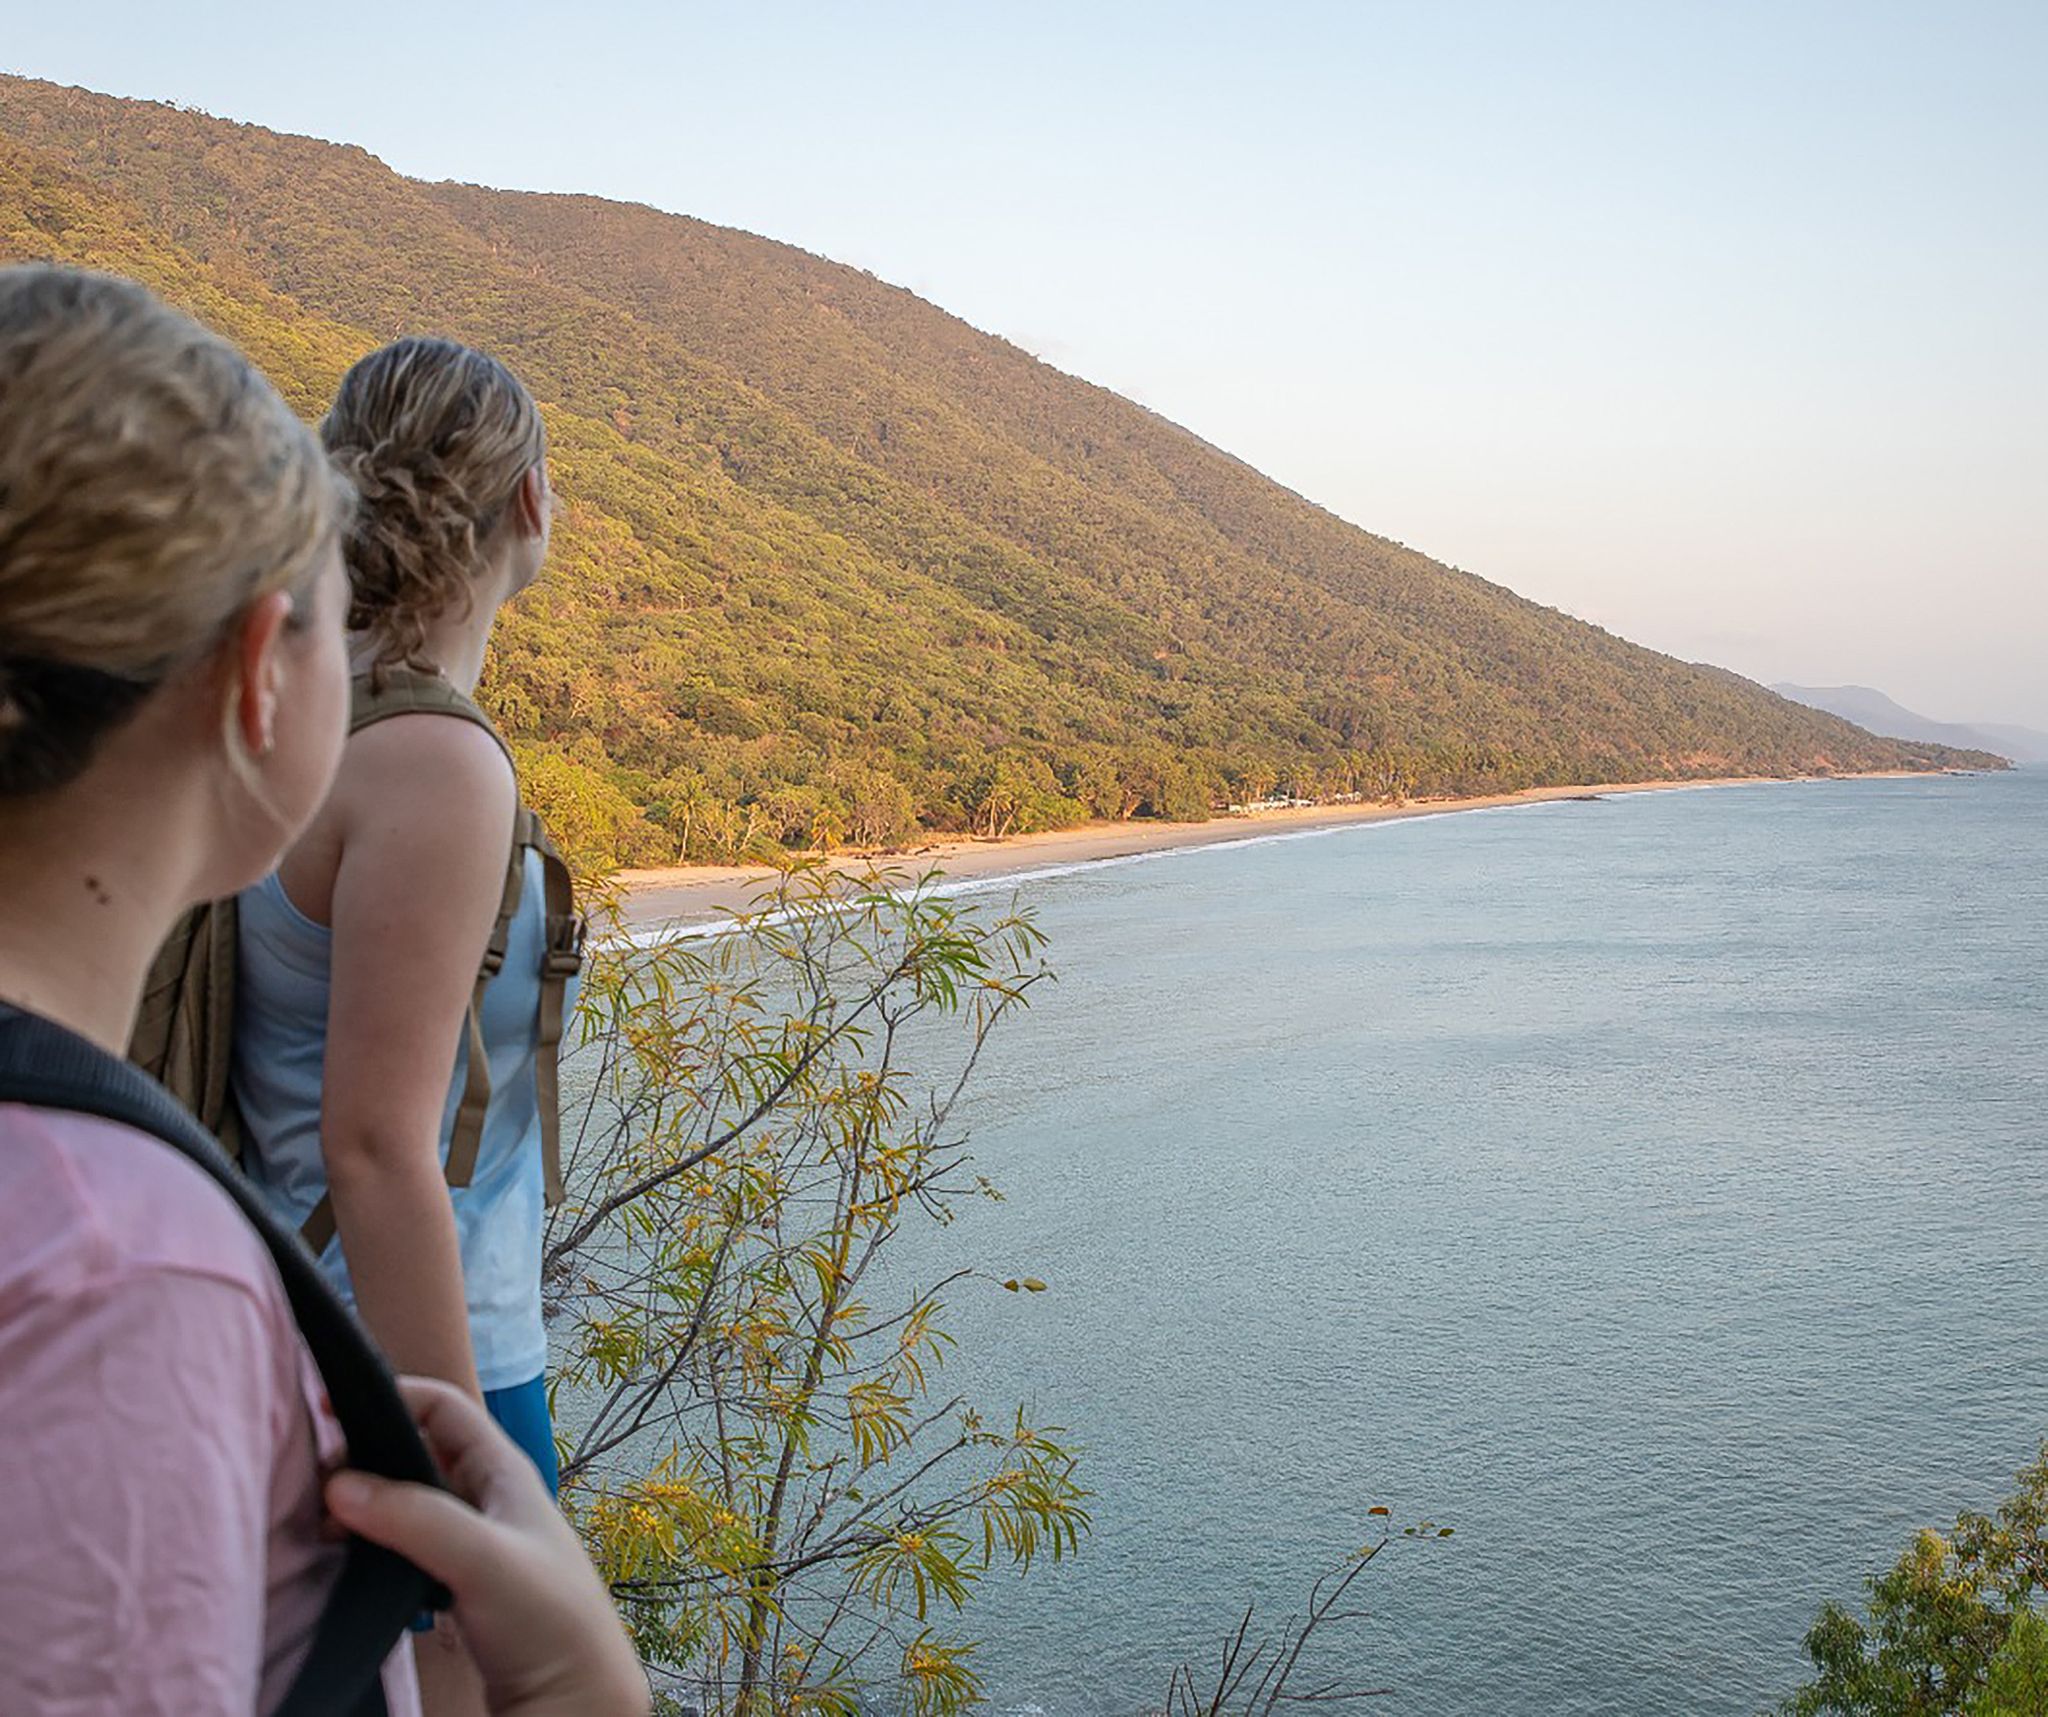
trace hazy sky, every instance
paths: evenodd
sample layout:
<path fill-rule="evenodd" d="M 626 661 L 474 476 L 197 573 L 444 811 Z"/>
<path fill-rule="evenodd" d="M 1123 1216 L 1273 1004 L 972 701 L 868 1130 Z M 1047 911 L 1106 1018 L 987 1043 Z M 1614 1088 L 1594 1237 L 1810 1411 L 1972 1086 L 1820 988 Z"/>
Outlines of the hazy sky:
<path fill-rule="evenodd" d="M 1873 683 L 1934 717 L 2048 723 L 2048 0 L 1742 4 L 1729 0 L 1412 0 L 1405 4 L 895 4 L 889 0 L 480 6 L 103 3 L 59 7 L 0 0 L 0 65 L 361 145 L 410 175 L 631 198 L 767 234 L 870 269 L 1074 372 L 1133 396 L 1356 522 L 1651 645 L 1767 679 Z"/>

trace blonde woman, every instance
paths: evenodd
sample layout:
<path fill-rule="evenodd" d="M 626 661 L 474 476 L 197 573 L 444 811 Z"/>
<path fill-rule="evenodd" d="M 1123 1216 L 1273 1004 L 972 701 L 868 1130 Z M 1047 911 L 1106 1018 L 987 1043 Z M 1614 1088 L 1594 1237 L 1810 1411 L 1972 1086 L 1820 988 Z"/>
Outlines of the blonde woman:
<path fill-rule="evenodd" d="M 494 358 L 449 341 L 409 338 L 370 354 L 350 369 L 322 426 L 323 442 L 363 499 L 345 543 L 356 718 L 330 797 L 274 874 L 241 896 L 235 1084 L 250 1171 L 281 1220 L 306 1229 L 332 1278 L 400 1368 L 440 1377 L 480 1397 L 553 1483 L 555 1456 L 545 1391 L 539 1256 L 546 1176 L 542 1145 L 553 1088 L 541 1064 L 550 1008 L 556 1022 L 574 995 L 544 992 L 562 949 L 542 854 L 520 843 L 517 787 L 505 748 L 470 700 L 498 609 L 540 574 L 552 511 L 540 417 L 525 389 Z"/>
<path fill-rule="evenodd" d="M 0 1654 L 9 1711 L 267 1713 L 305 1703 L 298 1681 L 344 1553 L 322 1525 L 322 1476 L 339 1432 L 298 1329 L 322 1298 L 309 1273 L 289 1304 L 277 1263 L 290 1243 L 236 1203 L 219 1159 L 64 1102 L 24 1097 L 55 1066 L 156 1091 L 120 1059 L 153 952 L 183 909 L 261 876 L 324 800 L 342 743 L 349 686 L 338 528 L 349 504 L 314 440 L 238 353 L 130 282 L 56 267 L 0 268 L 0 1052 L 14 1070 L 0 1086 L 0 1488 L 10 1511 L 0 1554 Z M 338 1521 L 397 1549 L 449 1586 L 496 1712 L 645 1711 L 646 1689 L 603 1592 L 521 1457 L 459 1393 L 423 1383 L 409 1397 L 458 1495 L 343 1473 L 327 1489 Z M 398 1651 L 360 1710 L 414 1708 L 409 1653 Z M 24 1044 L 42 1056 L 22 1078 Z"/>

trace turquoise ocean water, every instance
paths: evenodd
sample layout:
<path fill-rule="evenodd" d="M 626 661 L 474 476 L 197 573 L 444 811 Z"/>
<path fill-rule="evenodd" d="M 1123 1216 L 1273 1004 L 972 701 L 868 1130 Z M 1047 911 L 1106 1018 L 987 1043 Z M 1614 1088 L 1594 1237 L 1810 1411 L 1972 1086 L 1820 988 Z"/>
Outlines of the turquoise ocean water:
<path fill-rule="evenodd" d="M 1798 1641 L 1822 1597 L 1847 1596 L 1920 1525 L 1997 1499 L 2048 1429 L 2048 771 L 2006 776 L 1799 784 L 1688 791 L 1473 813 L 1185 853 L 1027 882 L 1062 980 L 994 1044 L 968 1106 L 977 1163 L 1009 1196 L 913 1243 L 920 1268 L 961 1263 L 1047 1279 L 1046 1294 L 960 1293 L 948 1383 L 993 1406 L 1023 1400 L 1084 1443 L 1097 1529 L 1075 1563 L 1025 1583 L 993 1578 L 977 1601 L 978 1663 L 999 1712 L 1121 1717 L 1158 1706 L 1178 1657 L 1208 1659 L 1247 1598 L 1286 1611 L 1319 1569 L 1366 1539 L 1370 1504 L 1453 1524 L 1452 1541 L 1387 1554 L 1359 1588 L 1372 1611 L 1323 1660 L 1419 1714 L 1748 1713 L 1770 1704 L 1799 1677 Z"/>

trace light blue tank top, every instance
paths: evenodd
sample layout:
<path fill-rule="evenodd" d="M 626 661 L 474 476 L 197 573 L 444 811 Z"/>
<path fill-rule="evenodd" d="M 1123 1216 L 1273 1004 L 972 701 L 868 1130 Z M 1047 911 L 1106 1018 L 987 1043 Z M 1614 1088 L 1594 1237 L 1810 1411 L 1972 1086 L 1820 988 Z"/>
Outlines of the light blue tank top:
<path fill-rule="evenodd" d="M 546 908 L 542 860 L 529 849 L 520 906 L 510 928 L 503 968 L 486 986 L 481 1023 L 492 1075 L 490 1097 L 471 1185 L 452 1190 L 479 1386 L 486 1390 L 517 1387 L 543 1374 L 546 1357 L 540 1286 L 544 1176 L 535 1074 Z M 293 1229 L 302 1225 L 328 1188 L 318 1137 L 330 976 L 330 931 L 296 909 L 275 874 L 240 895 L 233 1084 L 245 1131 L 243 1165 L 272 1213 Z M 444 1162 L 466 1075 L 467 1039 L 457 1052 L 442 1120 L 440 1148 Z M 355 1297 L 338 1235 L 322 1253 L 321 1266 L 351 1306 Z M 572 979 L 564 1013 L 574 1011 L 576 989 Z"/>

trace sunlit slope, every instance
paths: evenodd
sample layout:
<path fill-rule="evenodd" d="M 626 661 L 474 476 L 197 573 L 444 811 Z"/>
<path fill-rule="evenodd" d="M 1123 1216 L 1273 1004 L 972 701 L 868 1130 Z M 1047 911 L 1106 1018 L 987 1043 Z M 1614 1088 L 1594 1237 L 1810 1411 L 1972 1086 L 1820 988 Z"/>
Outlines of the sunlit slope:
<path fill-rule="evenodd" d="M 52 255 L 135 272 L 243 342 L 310 413 L 354 354 L 403 330 L 440 331 L 491 346 L 523 373 L 547 407 L 565 508 L 551 582 L 505 628 L 490 688 L 540 787 L 583 848 L 644 860 L 714 856 L 747 834 L 892 840 L 923 826 L 1004 828 L 1122 814 L 1199 814 L 1211 802 L 1287 784 L 1305 792 L 1472 790 L 1563 780 L 1889 768 L 1947 758 L 1936 749 L 1879 740 L 1723 672 L 1674 662 L 1348 525 L 1155 415 L 1054 369 L 873 277 L 749 235 L 621 204 L 417 184 L 356 149 L 22 80 L 0 78 L 0 255 Z"/>

